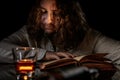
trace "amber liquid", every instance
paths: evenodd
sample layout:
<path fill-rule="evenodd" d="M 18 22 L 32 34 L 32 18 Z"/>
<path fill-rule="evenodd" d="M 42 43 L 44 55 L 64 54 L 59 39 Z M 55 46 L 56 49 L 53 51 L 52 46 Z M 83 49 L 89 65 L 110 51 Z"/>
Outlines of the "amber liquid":
<path fill-rule="evenodd" d="M 35 64 L 33 60 L 28 59 L 24 59 L 19 61 L 18 61 L 16 65 L 16 69 L 18 73 L 22 73 L 33 72 L 35 68 Z"/>

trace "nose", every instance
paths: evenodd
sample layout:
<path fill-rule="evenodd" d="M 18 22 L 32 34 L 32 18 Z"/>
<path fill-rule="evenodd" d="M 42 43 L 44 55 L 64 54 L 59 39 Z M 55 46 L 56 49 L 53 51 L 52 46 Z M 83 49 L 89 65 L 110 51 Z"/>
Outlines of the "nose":
<path fill-rule="evenodd" d="M 48 25 L 49 24 L 53 23 L 53 13 L 48 13 L 47 20 Z"/>

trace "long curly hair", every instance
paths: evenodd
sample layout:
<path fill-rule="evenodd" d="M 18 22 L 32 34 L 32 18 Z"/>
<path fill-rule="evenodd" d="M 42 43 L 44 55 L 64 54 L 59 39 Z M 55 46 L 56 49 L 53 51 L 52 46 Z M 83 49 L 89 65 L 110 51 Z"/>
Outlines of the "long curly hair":
<path fill-rule="evenodd" d="M 89 28 L 85 18 L 85 16 L 82 10 L 81 9 L 81 5 L 80 7 L 79 1 L 75 0 L 56 0 L 57 6 L 60 11 L 60 16 L 59 16 L 61 20 L 60 23 L 60 27 L 59 31 L 56 32 L 54 37 L 53 42 L 55 46 L 61 49 L 67 50 L 73 48 L 74 48 L 79 44 L 81 43 L 85 35 Z M 35 4 L 30 13 L 28 19 L 28 23 L 29 27 L 27 28 L 28 30 L 28 34 L 30 35 L 31 39 L 35 39 L 35 40 L 40 42 L 40 41 L 44 36 L 45 38 L 44 32 L 41 28 L 40 26 L 41 22 L 40 23 L 41 15 L 41 11 L 39 9 L 40 5 L 40 1 L 42 0 L 37 0 L 36 4 Z"/>

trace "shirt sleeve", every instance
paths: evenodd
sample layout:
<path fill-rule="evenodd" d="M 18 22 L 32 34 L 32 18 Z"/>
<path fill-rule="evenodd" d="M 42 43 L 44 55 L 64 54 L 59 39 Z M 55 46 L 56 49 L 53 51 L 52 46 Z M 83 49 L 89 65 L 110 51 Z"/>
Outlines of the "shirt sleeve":
<path fill-rule="evenodd" d="M 23 27 L 19 30 L 7 37 L 0 41 L 0 63 L 9 63 L 7 62 L 12 61 L 12 63 L 14 62 L 13 57 L 14 59 L 13 52 L 13 48 L 20 47 L 35 47 L 30 44 L 32 44 L 29 39 L 28 36 L 28 34 L 27 34 L 25 26 Z M 5 66 L 0 64 L 1 68 L 0 66 L 0 72 L 1 70 L 0 75 L 0 80 L 16 80 L 16 73 L 14 65 L 11 65 L 13 66 L 7 64 L 7 67 L 5 64 Z M 46 50 L 44 49 L 38 48 L 34 50 L 38 53 L 37 61 L 38 60 L 40 61 L 45 56 Z M 30 55 L 29 56 L 29 57 L 33 55 L 32 54 Z"/>
<path fill-rule="evenodd" d="M 95 45 L 94 51 L 96 52 L 94 53 L 109 53 L 109 54 L 105 56 L 107 58 L 111 60 L 112 60 L 113 64 L 118 68 L 118 70 L 113 77 L 113 80 L 120 80 L 120 41 L 113 39 L 109 37 L 107 37 L 103 35 L 101 35 L 98 39 Z"/>
<path fill-rule="evenodd" d="M 35 44 L 34 45 L 35 42 L 30 39 L 29 40 L 29 36 L 26 29 L 27 25 L 24 26 L 19 30 L 7 37 L 1 41 L 0 42 L 0 56 L 3 56 L 9 58 L 13 58 L 13 56 L 12 49 L 18 47 L 36 47 L 34 46 Z M 41 60 L 44 56 L 46 52 L 46 50 L 41 48 L 37 49 L 39 48 L 35 49 L 38 51 L 38 60 Z"/>

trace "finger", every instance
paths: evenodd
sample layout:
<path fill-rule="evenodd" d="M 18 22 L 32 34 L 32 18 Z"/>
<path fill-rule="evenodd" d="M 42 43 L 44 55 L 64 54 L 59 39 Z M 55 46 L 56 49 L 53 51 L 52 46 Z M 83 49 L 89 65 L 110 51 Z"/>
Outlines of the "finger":
<path fill-rule="evenodd" d="M 76 57 L 76 56 L 70 53 L 66 52 L 67 55 L 72 58 L 75 57 Z"/>
<path fill-rule="evenodd" d="M 46 60 L 57 60 L 61 58 L 55 54 L 53 54 L 49 53 L 51 54 L 46 54 L 45 59 Z"/>
<path fill-rule="evenodd" d="M 70 58 L 76 57 L 72 54 L 67 52 L 60 52 L 57 54 L 60 54 L 62 56 L 66 56 Z"/>
<path fill-rule="evenodd" d="M 60 57 L 56 55 L 52 55 L 51 54 L 50 59 L 55 59 L 56 60 L 60 59 Z"/>
<path fill-rule="evenodd" d="M 71 58 L 69 55 L 63 52 L 57 52 L 56 54 L 61 57 L 67 58 Z"/>

